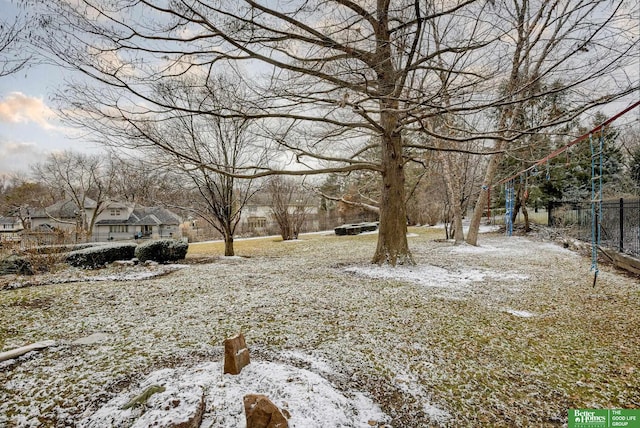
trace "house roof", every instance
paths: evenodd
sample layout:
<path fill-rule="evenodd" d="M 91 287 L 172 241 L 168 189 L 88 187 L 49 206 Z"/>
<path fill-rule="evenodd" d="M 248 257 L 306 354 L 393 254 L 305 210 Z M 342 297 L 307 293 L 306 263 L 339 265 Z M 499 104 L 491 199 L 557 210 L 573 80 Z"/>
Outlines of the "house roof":
<path fill-rule="evenodd" d="M 122 208 L 126 209 L 131 207 L 134 205 L 133 203 L 116 201 L 110 201 L 105 205 L 105 209 L 118 209 L 118 208 L 122 209 Z"/>
<path fill-rule="evenodd" d="M 143 207 L 137 206 L 132 212 L 128 219 L 107 219 L 96 222 L 96 225 L 176 225 L 180 224 L 180 218 L 172 212 L 162 207 Z"/>
<path fill-rule="evenodd" d="M 59 218 L 75 218 L 78 210 L 76 203 L 71 199 L 69 198 L 53 204 L 43 209 L 37 209 L 31 214 L 31 218 L 48 218 L 52 217 Z M 97 207 L 97 203 L 93 199 L 86 197 L 84 200 L 84 209 L 94 209 Z"/>
<path fill-rule="evenodd" d="M 19 231 L 24 229 L 21 221 L 16 217 L 6 217 L 0 216 L 0 225 L 7 225 L 11 226 L 11 229 L 5 229 L 5 227 L 0 228 L 0 233 L 13 232 Z"/>
<path fill-rule="evenodd" d="M 11 225 L 15 224 L 17 220 L 16 219 L 15 217 L 6 217 L 0 216 L 0 224 L 11 224 Z"/>

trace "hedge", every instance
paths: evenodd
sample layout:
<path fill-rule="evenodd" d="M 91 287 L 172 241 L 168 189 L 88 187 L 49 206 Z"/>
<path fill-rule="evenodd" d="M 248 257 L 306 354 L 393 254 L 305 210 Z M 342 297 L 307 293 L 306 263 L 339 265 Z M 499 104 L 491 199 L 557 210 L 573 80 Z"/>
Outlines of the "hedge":
<path fill-rule="evenodd" d="M 136 243 L 121 243 L 119 244 L 110 244 L 87 248 L 70 252 L 66 258 L 66 262 L 71 265 L 76 267 L 91 268 L 97 268 L 118 260 L 131 260 L 134 256 L 136 247 Z"/>
<path fill-rule="evenodd" d="M 188 248 L 188 243 L 170 239 L 166 239 L 162 240 L 152 241 L 141 244 L 135 249 L 135 257 L 141 262 L 149 260 L 161 263 L 171 262 L 183 259 L 185 258 Z"/>
<path fill-rule="evenodd" d="M 0 275 L 14 274 L 29 275 L 33 275 L 34 273 L 33 269 L 29 261 L 25 258 L 16 255 L 12 255 L 4 259 L 0 260 Z"/>
<path fill-rule="evenodd" d="M 58 254 L 73 251 L 83 250 L 82 249 L 95 247 L 105 245 L 101 243 L 80 243 L 78 244 L 70 244 L 52 245 L 48 245 L 38 246 L 26 249 L 26 253 L 37 254 Z"/>

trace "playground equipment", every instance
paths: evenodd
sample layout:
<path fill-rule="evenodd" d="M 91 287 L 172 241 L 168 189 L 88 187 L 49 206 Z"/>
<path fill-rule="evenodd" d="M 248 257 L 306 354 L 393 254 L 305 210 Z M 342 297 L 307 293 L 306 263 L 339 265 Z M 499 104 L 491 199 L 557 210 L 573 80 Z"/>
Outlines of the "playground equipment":
<path fill-rule="evenodd" d="M 604 132 L 609 125 L 627 113 L 640 105 L 639 100 L 586 133 L 580 136 L 564 146 L 553 151 L 527 168 L 499 181 L 496 185 L 505 185 L 506 215 L 507 235 L 511 236 L 513 232 L 512 215 L 514 204 L 514 183 L 517 178 L 523 179 L 529 175 L 537 175 L 539 167 L 546 164 L 546 179 L 550 180 L 549 161 L 567 151 L 571 147 L 589 138 L 591 151 L 591 206 L 592 228 L 591 234 L 592 256 L 591 269 L 594 273 L 593 286 L 595 287 L 598 274 L 598 251 L 601 241 L 602 189 L 603 155 Z M 593 139 L 598 140 L 596 144 Z"/>

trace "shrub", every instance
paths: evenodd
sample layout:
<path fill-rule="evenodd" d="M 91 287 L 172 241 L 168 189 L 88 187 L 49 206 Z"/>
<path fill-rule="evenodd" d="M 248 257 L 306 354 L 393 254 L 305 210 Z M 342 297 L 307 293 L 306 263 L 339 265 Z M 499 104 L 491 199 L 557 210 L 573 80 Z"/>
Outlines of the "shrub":
<path fill-rule="evenodd" d="M 12 255 L 4 259 L 0 260 L 0 275 L 14 274 L 27 275 L 32 275 L 34 272 L 30 263 L 27 259 L 16 255 Z"/>
<path fill-rule="evenodd" d="M 94 247 L 101 245 L 100 243 L 81 243 L 79 244 L 70 244 L 48 245 L 37 245 L 26 248 L 25 251 L 26 253 L 35 254 L 59 254 L 68 252 L 75 251 L 87 248 Z"/>
<path fill-rule="evenodd" d="M 36 246 L 24 249 L 24 256 L 30 263 L 35 273 L 50 272 L 54 272 L 61 266 L 63 266 L 67 258 L 67 253 L 101 245 L 97 243 L 84 243 L 82 244 L 64 244 L 56 245 Z"/>
<path fill-rule="evenodd" d="M 87 248 L 70 252 L 66 258 L 67 263 L 75 267 L 92 268 L 97 268 L 118 260 L 128 260 L 133 258 L 137 244 L 131 243 L 122 243 L 120 244 L 110 244 Z"/>
<path fill-rule="evenodd" d="M 168 239 L 163 240 L 152 241 L 139 245 L 135 250 L 135 257 L 142 262 L 150 260 L 160 263 L 163 263 L 175 261 L 185 258 L 188 248 L 188 244 L 185 242 Z"/>

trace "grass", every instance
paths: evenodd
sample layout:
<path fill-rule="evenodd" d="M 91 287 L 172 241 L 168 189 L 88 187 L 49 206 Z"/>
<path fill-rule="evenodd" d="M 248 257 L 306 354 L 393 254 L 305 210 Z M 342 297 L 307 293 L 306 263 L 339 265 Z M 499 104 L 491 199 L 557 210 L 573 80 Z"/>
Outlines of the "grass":
<path fill-rule="evenodd" d="M 376 236 L 304 235 L 299 242 L 284 243 L 276 238 L 236 241 L 236 251 L 243 259 L 221 259 L 222 243 L 191 244 L 188 257 L 212 257 L 209 264 L 194 265 L 163 278 L 123 283 L 79 283 L 41 286 L 0 292 L 0 350 L 44 339 L 61 340 L 61 346 L 0 368 L 0 425 L 8 425 L 37 408 L 41 424 L 75 424 L 82 413 L 100 405 L 154 369 L 192 364 L 221 357 L 221 339 L 243 330 L 254 358 L 282 362 L 283 352 L 292 350 L 326 360 L 335 370 L 328 378 L 341 389 L 364 391 L 383 407 L 394 427 L 443 426 L 563 426 L 569 408 L 640 408 L 640 336 L 640 286 L 637 280 L 603 266 L 596 288 L 591 288 L 590 260 L 549 244 L 499 236 L 480 237 L 481 249 L 433 241 L 444 237 L 441 229 L 411 228 L 410 244 L 418 266 L 425 277 L 438 268 L 446 268 L 455 284 L 422 285 L 398 278 L 374 278 L 343 271 L 345 266 L 367 267 L 376 245 Z M 109 334 L 107 342 L 85 347 L 71 346 L 69 341 L 100 331 Z M 464 277 L 478 271 L 485 272 L 483 279 L 464 282 Z M 516 317 L 505 309 L 531 312 L 531 318 Z M 428 407 L 429 403 L 451 416 L 445 419 Z"/>
<path fill-rule="evenodd" d="M 297 251 L 295 246 L 296 241 L 288 242 L 292 245 L 282 245 L 283 241 L 281 237 L 268 236 L 270 237 L 262 237 L 246 239 L 236 239 L 234 242 L 234 248 L 236 255 L 244 257 L 265 256 L 282 256 L 294 254 Z M 363 242 L 375 242 L 377 239 L 377 233 L 367 233 L 359 235 L 346 237 L 344 236 L 337 236 L 331 232 L 322 233 L 303 234 L 298 241 L 324 243 L 338 242 L 350 239 L 357 239 Z M 224 256 L 224 241 L 210 241 L 201 243 L 190 243 L 187 257 L 199 257 Z M 434 228 L 409 227 L 408 233 L 417 234 L 428 239 L 436 239 L 445 237 L 443 229 Z"/>

